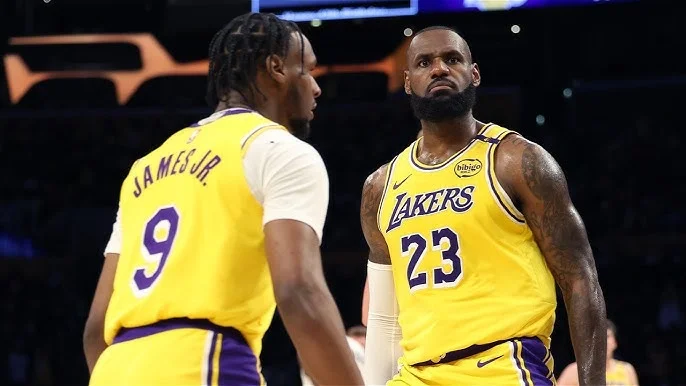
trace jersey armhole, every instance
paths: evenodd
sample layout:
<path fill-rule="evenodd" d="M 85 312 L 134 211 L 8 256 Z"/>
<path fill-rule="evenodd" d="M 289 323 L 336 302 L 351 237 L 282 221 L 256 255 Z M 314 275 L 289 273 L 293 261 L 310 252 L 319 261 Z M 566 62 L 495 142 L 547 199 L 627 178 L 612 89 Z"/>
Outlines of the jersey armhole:
<path fill-rule="evenodd" d="M 504 130 L 495 137 L 496 141 L 490 142 L 487 153 L 487 176 L 489 189 L 496 202 L 506 216 L 516 224 L 525 225 L 526 221 L 524 215 L 517 209 L 509 195 L 499 182 L 495 170 L 495 155 L 497 147 L 503 139 L 509 135 L 520 135 L 516 132 L 508 130 Z"/>
<path fill-rule="evenodd" d="M 269 123 L 258 126 L 245 135 L 241 141 L 241 158 L 244 158 L 250 146 L 259 135 L 269 130 L 286 130 L 286 128 L 280 125 L 273 123 Z"/>
<path fill-rule="evenodd" d="M 377 212 L 377 227 L 382 234 L 384 233 L 381 227 L 381 217 L 382 209 L 385 198 L 391 179 L 393 172 L 393 168 L 398 157 L 397 155 L 388 165 L 387 172 L 383 189 Z"/>

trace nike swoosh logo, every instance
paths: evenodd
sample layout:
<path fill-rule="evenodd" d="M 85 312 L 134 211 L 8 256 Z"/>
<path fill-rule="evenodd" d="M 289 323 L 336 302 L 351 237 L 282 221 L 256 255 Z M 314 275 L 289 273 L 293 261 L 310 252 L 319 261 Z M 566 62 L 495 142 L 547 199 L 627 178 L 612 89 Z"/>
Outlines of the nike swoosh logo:
<path fill-rule="evenodd" d="M 499 356 L 483 362 L 480 359 L 477 363 L 477 367 L 480 368 L 481 368 L 502 357 L 504 356 L 502 355 L 500 356 Z"/>
<path fill-rule="evenodd" d="M 410 174 L 404 179 L 400 182 L 398 183 L 394 183 L 393 188 L 393 190 L 397 189 L 412 175 Z"/>

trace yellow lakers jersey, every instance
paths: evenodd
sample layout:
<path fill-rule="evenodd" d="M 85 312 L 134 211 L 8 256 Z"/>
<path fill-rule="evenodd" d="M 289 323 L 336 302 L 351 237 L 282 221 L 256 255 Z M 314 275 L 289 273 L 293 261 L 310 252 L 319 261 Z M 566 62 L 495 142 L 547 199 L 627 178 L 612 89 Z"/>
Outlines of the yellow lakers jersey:
<path fill-rule="evenodd" d="M 606 384 L 609 386 L 632 386 L 632 380 L 629 375 L 629 363 L 613 359 L 614 365 L 612 368 L 606 371 Z"/>
<path fill-rule="evenodd" d="M 390 254 L 398 303 L 404 361 L 409 365 L 430 360 L 437 361 L 442 354 L 478 344 L 484 344 L 515 337 L 539 337 L 548 346 L 554 323 L 556 298 L 554 280 L 523 216 L 513 204 L 497 180 L 494 169 L 494 153 L 501 139 L 513 132 L 492 124 L 485 126 L 466 147 L 439 165 L 423 165 L 417 158 L 419 139 L 389 163 L 386 183 L 377 221 L 387 243 Z"/>
<path fill-rule="evenodd" d="M 265 130 L 284 128 L 248 109 L 228 109 L 174 134 L 158 148 L 136 162 L 123 183 L 120 195 L 122 245 L 114 283 L 114 291 L 106 314 L 105 339 L 109 345 L 121 327 L 138 327 L 171 318 L 207 319 L 220 326 L 234 327 L 242 333 L 258 357 L 261 349 L 261 340 L 272 319 L 275 306 L 271 280 L 265 254 L 262 223 L 263 209 L 253 196 L 246 181 L 242 159 L 252 139 Z"/>

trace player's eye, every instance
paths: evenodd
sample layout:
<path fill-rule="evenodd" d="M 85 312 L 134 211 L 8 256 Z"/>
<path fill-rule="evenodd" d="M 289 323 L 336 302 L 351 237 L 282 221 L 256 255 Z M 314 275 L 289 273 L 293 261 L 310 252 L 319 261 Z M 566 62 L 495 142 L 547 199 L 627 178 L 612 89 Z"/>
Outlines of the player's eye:
<path fill-rule="evenodd" d="M 447 63 L 450 65 L 454 65 L 459 63 L 460 62 L 459 58 L 455 57 L 450 57 L 449 59 L 448 57 Z"/>
<path fill-rule="evenodd" d="M 426 60 L 422 60 L 418 62 L 418 66 L 424 68 L 429 66 L 429 62 Z"/>

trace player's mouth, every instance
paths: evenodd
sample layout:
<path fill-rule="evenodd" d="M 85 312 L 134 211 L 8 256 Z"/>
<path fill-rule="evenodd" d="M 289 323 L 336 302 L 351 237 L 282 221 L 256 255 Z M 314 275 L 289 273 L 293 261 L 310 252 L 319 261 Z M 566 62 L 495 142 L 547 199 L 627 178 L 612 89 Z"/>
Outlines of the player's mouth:
<path fill-rule="evenodd" d="M 317 105 L 318 104 L 314 103 L 309 113 L 309 118 L 311 121 L 314 117 L 314 110 L 316 109 Z"/>
<path fill-rule="evenodd" d="M 431 93 L 443 90 L 453 90 L 457 88 L 455 84 L 452 82 L 448 80 L 437 80 L 430 85 L 427 92 Z"/>

